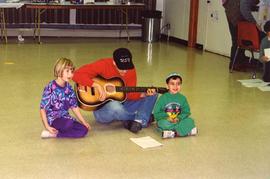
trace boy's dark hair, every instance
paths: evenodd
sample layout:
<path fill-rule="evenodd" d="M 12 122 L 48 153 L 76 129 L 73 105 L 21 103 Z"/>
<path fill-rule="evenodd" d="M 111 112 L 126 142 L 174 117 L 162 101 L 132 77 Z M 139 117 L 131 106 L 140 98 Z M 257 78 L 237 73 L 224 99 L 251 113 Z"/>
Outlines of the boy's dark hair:
<path fill-rule="evenodd" d="M 267 32 L 265 33 L 270 32 L 270 21 L 267 21 L 264 26 L 264 31 Z"/>
<path fill-rule="evenodd" d="M 166 79 L 166 83 L 168 84 L 170 80 L 171 79 L 177 80 L 175 79 L 179 78 L 181 83 L 182 83 L 182 76 L 181 78 L 180 74 L 176 73 L 172 73 L 168 75 Z"/>

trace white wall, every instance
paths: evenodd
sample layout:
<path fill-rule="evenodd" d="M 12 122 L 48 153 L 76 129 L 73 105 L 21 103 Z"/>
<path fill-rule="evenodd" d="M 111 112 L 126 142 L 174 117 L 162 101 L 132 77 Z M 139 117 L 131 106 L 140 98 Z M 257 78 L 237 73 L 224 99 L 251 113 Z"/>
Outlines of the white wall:
<path fill-rule="evenodd" d="M 198 21 L 197 30 L 197 43 L 200 44 L 204 45 L 204 44 L 206 40 L 205 37 L 206 39 L 206 34 L 207 18 L 207 5 L 206 0 L 200 0 L 199 3 Z"/>
<path fill-rule="evenodd" d="M 164 24 L 170 23 L 169 24 L 171 25 L 170 36 L 185 40 L 188 40 L 189 19 L 190 0 L 167 0 L 165 1 L 164 2 L 165 11 L 164 16 Z"/>
<path fill-rule="evenodd" d="M 188 40 L 189 22 L 189 20 L 190 0 L 168 0 L 164 2 L 164 11 L 163 13 L 165 17 L 164 18 L 165 23 L 163 24 L 170 23 L 171 25 L 171 32 L 170 36 L 171 36 L 185 40 Z M 207 12 L 207 5 L 206 0 L 199 0 L 198 24 L 197 35 L 197 43 L 202 45 L 205 43 L 206 39 L 205 40 L 206 34 Z"/>
<path fill-rule="evenodd" d="M 200 15 L 204 16 L 205 17 L 206 15 L 206 22 L 204 26 L 205 28 L 205 34 L 200 34 L 205 36 L 204 37 L 205 41 L 203 42 L 205 50 L 207 50 L 216 53 L 228 56 L 230 53 L 231 40 L 227 20 L 225 15 L 225 11 L 222 5 L 221 1 L 216 1 L 212 0 L 211 2 L 207 4 L 207 9 L 206 11 L 202 11 Z"/>

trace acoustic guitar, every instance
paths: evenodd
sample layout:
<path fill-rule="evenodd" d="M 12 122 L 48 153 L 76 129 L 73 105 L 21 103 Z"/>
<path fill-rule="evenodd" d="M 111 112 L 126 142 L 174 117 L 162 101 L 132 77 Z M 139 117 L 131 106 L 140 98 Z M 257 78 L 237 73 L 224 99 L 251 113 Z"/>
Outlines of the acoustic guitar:
<path fill-rule="evenodd" d="M 125 86 L 124 82 L 121 78 L 117 77 L 115 77 L 108 79 L 98 76 L 93 79 L 93 81 L 99 84 L 104 90 L 106 94 L 105 100 L 100 102 L 99 97 L 100 95 L 98 90 L 97 89 L 93 87 L 85 86 L 79 84 L 75 84 L 75 90 L 79 104 L 79 107 L 85 110 L 90 111 L 95 109 L 103 105 L 109 101 L 114 100 L 118 101 L 123 102 L 126 100 L 126 93 L 131 92 L 145 92 L 149 89 L 154 89 L 158 93 L 164 93 L 168 91 L 167 88 L 159 87 L 129 87 Z"/>

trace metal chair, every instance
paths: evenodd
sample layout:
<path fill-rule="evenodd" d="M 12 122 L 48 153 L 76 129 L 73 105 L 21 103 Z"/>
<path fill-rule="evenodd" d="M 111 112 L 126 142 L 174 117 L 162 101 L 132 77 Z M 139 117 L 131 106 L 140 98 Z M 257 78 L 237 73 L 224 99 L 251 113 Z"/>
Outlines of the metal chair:
<path fill-rule="evenodd" d="M 233 72 L 233 68 L 235 63 L 238 52 L 240 48 L 251 52 L 251 56 L 249 60 L 250 63 L 253 58 L 254 61 L 254 52 L 259 52 L 260 50 L 260 42 L 259 31 L 254 23 L 246 22 L 247 21 L 242 21 L 238 23 L 237 45 L 237 48 L 233 61 L 230 71 L 231 73 Z M 252 75 L 252 79 L 255 79 L 256 77 L 256 70 L 258 62 L 256 60 L 256 64 L 254 66 L 254 70 Z"/>

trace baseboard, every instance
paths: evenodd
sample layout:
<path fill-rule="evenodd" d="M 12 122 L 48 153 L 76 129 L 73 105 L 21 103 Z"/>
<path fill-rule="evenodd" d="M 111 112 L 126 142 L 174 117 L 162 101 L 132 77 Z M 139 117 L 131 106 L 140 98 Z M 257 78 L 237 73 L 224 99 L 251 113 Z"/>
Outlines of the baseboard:
<path fill-rule="evenodd" d="M 181 39 L 171 36 L 169 37 L 169 41 L 170 41 L 183 45 L 188 46 L 188 41 L 186 40 Z M 201 44 L 196 43 L 195 47 L 198 49 L 203 50 L 203 45 Z M 168 38 L 168 36 L 164 34 L 161 34 L 161 40 L 167 40 Z"/>

